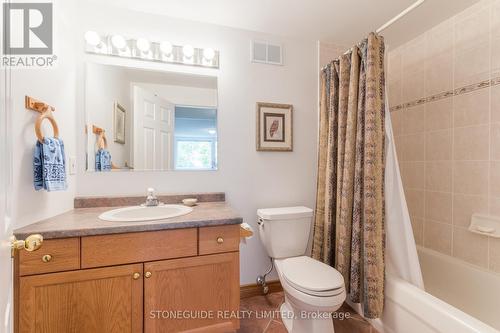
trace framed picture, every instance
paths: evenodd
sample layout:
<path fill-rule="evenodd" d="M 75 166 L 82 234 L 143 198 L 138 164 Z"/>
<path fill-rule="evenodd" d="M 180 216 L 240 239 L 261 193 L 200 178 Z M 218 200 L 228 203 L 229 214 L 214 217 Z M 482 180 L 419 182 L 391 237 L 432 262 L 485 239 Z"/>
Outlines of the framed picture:
<path fill-rule="evenodd" d="M 292 114 L 293 106 L 288 104 L 281 104 L 257 102 L 256 137 L 256 149 L 259 151 L 293 151 L 293 121 Z"/>
<path fill-rule="evenodd" d="M 113 124 L 114 134 L 114 142 L 125 144 L 125 127 L 126 115 L 126 111 L 123 106 L 122 106 L 117 102 L 115 102 L 114 107 L 114 120 Z"/>

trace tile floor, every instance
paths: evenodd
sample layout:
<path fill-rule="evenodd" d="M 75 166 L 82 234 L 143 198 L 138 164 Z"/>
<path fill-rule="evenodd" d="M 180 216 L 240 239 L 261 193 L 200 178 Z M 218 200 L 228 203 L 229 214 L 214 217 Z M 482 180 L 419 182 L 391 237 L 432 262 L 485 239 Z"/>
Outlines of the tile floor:
<path fill-rule="evenodd" d="M 241 299 L 240 310 L 247 314 L 241 320 L 239 333 L 287 333 L 286 329 L 279 317 L 279 308 L 284 299 L 283 292 L 272 293 L 266 296 L 257 296 Z M 377 333 L 377 331 L 351 308 L 346 303 L 337 312 L 343 312 L 346 317 L 349 312 L 349 317 L 342 320 L 338 319 L 334 319 L 335 333 Z M 269 316 L 273 318 L 263 318 L 262 311 L 276 311 L 274 312 L 265 312 L 275 314 Z"/>

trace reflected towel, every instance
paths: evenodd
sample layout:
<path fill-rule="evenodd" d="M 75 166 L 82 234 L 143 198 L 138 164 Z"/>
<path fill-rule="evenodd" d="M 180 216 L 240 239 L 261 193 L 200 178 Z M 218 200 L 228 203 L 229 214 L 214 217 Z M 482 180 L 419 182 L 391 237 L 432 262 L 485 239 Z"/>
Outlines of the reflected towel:
<path fill-rule="evenodd" d="M 67 188 L 64 144 L 62 140 L 57 138 L 45 138 L 43 143 L 37 141 L 35 146 L 33 163 L 34 173 L 34 186 L 35 190 L 57 191 L 66 190 Z"/>
<path fill-rule="evenodd" d="M 95 170 L 98 171 L 111 171 L 112 167 L 111 160 L 111 155 L 108 150 L 101 148 L 96 152 L 95 163 Z"/>

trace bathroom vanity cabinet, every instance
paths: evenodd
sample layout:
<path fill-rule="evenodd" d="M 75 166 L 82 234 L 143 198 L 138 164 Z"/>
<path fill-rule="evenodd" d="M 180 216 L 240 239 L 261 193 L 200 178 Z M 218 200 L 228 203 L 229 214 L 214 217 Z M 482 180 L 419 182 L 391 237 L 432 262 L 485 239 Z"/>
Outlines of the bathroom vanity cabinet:
<path fill-rule="evenodd" d="M 239 309 L 239 252 L 240 228 L 238 224 L 179 229 L 96 235 L 45 240 L 41 248 L 34 252 L 18 251 L 14 255 L 15 313 L 15 332 L 30 332 L 107 332 L 226 332 L 236 330 L 240 324 L 235 315 Z"/>

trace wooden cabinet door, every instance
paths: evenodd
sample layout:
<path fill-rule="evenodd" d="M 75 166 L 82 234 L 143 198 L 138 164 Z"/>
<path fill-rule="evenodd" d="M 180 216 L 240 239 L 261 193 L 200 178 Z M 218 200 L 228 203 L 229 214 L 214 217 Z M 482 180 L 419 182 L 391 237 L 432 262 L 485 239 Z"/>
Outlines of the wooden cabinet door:
<path fill-rule="evenodd" d="M 239 326 L 239 321 L 236 316 L 239 309 L 239 252 L 234 252 L 228 253 L 144 263 L 145 280 L 144 291 L 145 306 L 144 321 L 146 333 L 161 332 L 228 332 L 236 330 Z"/>
<path fill-rule="evenodd" d="M 18 332 L 77 333 L 109 333 L 114 332 L 121 333 L 142 331 L 143 305 L 143 283 L 142 264 L 131 265 L 63 272 L 23 277 L 19 278 L 19 327 Z M 135 278 L 134 273 L 141 275 Z"/>

